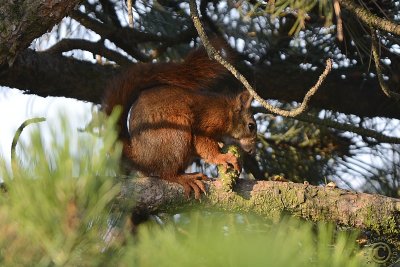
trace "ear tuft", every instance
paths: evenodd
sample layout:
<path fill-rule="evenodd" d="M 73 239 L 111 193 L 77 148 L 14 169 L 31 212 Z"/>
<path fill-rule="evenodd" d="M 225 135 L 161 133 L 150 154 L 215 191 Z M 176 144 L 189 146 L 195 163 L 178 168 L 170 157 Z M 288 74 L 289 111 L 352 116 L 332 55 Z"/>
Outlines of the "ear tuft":
<path fill-rule="evenodd" d="M 246 109 L 250 108 L 253 98 L 250 94 L 249 91 L 245 90 L 238 95 L 236 99 L 237 107 L 238 110 Z"/>

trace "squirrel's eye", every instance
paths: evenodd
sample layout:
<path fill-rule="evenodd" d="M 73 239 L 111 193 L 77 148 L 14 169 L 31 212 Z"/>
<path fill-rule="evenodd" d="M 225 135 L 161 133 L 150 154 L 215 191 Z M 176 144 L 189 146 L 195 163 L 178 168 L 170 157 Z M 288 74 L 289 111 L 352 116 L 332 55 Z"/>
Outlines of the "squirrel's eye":
<path fill-rule="evenodd" d="M 256 127 L 255 123 L 252 122 L 248 124 L 248 128 L 252 133 L 254 131 Z"/>

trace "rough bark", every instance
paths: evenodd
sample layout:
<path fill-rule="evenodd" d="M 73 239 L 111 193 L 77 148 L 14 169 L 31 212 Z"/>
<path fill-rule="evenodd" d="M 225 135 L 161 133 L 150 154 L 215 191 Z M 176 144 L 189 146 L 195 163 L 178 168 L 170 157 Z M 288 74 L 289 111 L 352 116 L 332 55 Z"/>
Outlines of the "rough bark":
<path fill-rule="evenodd" d="M 132 199 L 132 195 L 136 197 L 135 209 L 144 210 L 150 213 L 166 212 L 171 213 L 178 213 L 194 207 L 207 210 L 219 210 L 231 212 L 254 213 L 272 220 L 277 220 L 284 214 L 290 214 L 310 221 L 330 221 L 342 226 L 372 231 L 380 235 L 396 238 L 400 235 L 400 200 L 382 196 L 348 191 L 336 188 L 282 182 L 262 181 L 239 179 L 234 188 L 234 192 L 228 192 L 222 189 L 221 182 L 218 180 L 207 182 L 207 195 L 203 195 L 200 201 L 185 199 L 181 186 L 155 178 L 138 178 L 125 180 L 122 187 L 122 199 Z"/>
<path fill-rule="evenodd" d="M 27 49 L 20 54 L 16 59 L 13 66 L 4 71 L 0 71 L 0 84 L 5 86 L 14 87 L 25 91 L 25 93 L 34 94 L 45 97 L 50 96 L 75 98 L 76 99 L 96 103 L 100 103 L 104 87 L 110 79 L 116 72 L 116 68 L 111 65 L 101 65 L 53 54 L 37 52 Z"/>
<path fill-rule="evenodd" d="M 33 0 L 15 1 L 6 0 L 1 2 L 0 9 L 0 66 L 8 63 L 10 66 L 20 51 L 28 47 L 33 40 L 52 28 L 52 27 L 70 12 L 78 3 L 82 2 L 82 0 L 75 0 L 65 1 L 53 0 L 37 1 Z"/>

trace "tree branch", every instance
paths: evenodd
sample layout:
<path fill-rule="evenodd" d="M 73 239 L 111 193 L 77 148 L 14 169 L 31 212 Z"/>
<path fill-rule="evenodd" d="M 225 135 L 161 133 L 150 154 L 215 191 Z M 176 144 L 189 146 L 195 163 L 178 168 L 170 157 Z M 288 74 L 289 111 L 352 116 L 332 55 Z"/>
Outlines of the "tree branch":
<path fill-rule="evenodd" d="M 27 49 L 17 57 L 12 67 L 0 71 L 0 84 L 4 86 L 14 87 L 25 91 L 25 93 L 34 94 L 45 97 L 50 96 L 68 97 L 90 102 L 97 103 L 101 102 L 104 89 L 107 84 L 115 74 L 121 70 L 113 65 L 101 65 L 53 54 L 42 52 L 37 52 Z"/>
<path fill-rule="evenodd" d="M 110 25 L 102 23 L 77 10 L 71 13 L 71 17 L 76 20 L 84 26 L 94 31 L 100 35 L 105 39 L 108 39 L 113 42 L 119 47 L 138 60 L 144 62 L 150 61 L 153 58 L 144 54 L 137 48 L 137 44 L 142 43 L 151 42 L 162 43 L 164 47 L 173 45 L 188 41 L 196 35 L 193 27 L 190 27 L 186 30 L 178 33 L 174 36 L 166 36 L 143 32 L 137 30 L 129 27 L 114 27 Z"/>
<path fill-rule="evenodd" d="M 132 0 L 127 0 L 126 2 L 127 6 L 128 18 L 128 23 L 130 28 L 133 28 L 134 26 L 133 15 L 132 4 Z"/>
<path fill-rule="evenodd" d="M 258 181 L 243 179 L 238 180 L 233 192 L 227 192 L 222 189 L 220 180 L 215 180 L 207 183 L 207 195 L 203 195 L 200 202 L 193 199 L 189 200 L 184 197 L 183 190 L 181 186 L 155 178 L 138 178 L 123 180 L 121 200 L 131 201 L 132 195 L 136 197 L 135 209 L 152 213 L 166 212 L 171 214 L 178 213 L 190 208 L 194 207 L 206 210 L 217 210 L 231 212 L 254 213 L 266 218 L 277 220 L 286 213 L 312 221 L 330 221 L 342 226 L 374 231 L 379 234 L 395 237 L 400 234 L 400 200 L 379 195 L 375 195 L 353 192 L 335 188 L 291 183 L 267 181 Z"/>
<path fill-rule="evenodd" d="M 90 17 L 78 10 L 71 13 L 71 17 L 76 20 L 80 23 L 87 28 L 92 30 L 100 35 L 104 39 L 108 39 L 116 44 L 120 48 L 139 61 L 146 62 L 150 61 L 150 57 L 142 53 L 135 45 L 147 34 L 138 32 L 133 29 L 121 27 L 115 27 L 108 24 L 102 23 Z"/>
<path fill-rule="evenodd" d="M 45 51 L 44 52 L 55 54 L 60 54 L 64 52 L 70 51 L 74 49 L 78 49 L 88 51 L 94 54 L 100 55 L 121 65 L 129 65 L 134 63 L 127 58 L 116 51 L 109 49 L 105 47 L 102 41 L 96 42 L 92 42 L 87 40 L 81 39 L 63 39 Z"/>
<path fill-rule="evenodd" d="M 121 71 L 120 67 L 109 65 L 100 65 L 58 55 L 51 54 L 44 52 L 37 52 L 27 49 L 17 57 L 12 67 L 0 69 L 0 85 L 16 88 L 23 90 L 27 93 L 42 96 L 55 96 L 68 97 L 95 103 L 101 103 L 104 89 L 113 76 Z M 363 117 L 373 117 L 377 116 L 400 119 L 400 104 L 382 94 L 376 79 L 362 77 L 362 70 L 355 68 L 349 68 L 345 70 L 333 70 L 324 85 L 313 98 L 310 103 L 313 108 L 322 109 L 328 109 L 345 113 L 357 115 Z M 255 80 L 255 86 L 259 94 L 265 99 L 275 99 L 288 102 L 293 101 L 300 101 L 306 92 L 307 86 L 312 84 L 318 77 L 317 72 L 300 70 L 297 66 L 289 66 L 284 62 L 282 63 L 275 63 L 271 66 L 265 66 L 261 69 L 257 69 L 254 76 Z M 342 75 L 348 77 L 343 80 Z M 394 86 L 400 86 L 394 82 Z"/>

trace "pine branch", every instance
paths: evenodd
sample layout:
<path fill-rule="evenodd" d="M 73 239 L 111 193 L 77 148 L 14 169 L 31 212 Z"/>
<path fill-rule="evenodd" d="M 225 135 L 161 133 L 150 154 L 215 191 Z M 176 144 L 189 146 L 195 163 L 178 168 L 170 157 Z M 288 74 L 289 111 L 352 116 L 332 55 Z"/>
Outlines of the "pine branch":
<path fill-rule="evenodd" d="M 303 184 L 269 181 L 258 181 L 243 179 L 238 180 L 232 193 L 223 190 L 220 179 L 207 182 L 207 195 L 202 195 L 201 201 L 197 201 L 193 198 L 188 200 L 184 196 L 182 187 L 176 184 L 167 182 L 156 178 L 137 178 L 124 180 L 120 200 L 127 201 L 136 196 L 135 210 L 145 211 L 149 213 L 156 213 L 165 212 L 173 214 L 195 207 L 200 209 L 209 210 L 248 213 L 253 213 L 272 220 L 278 220 L 282 215 L 287 214 L 316 222 L 321 221 L 333 222 L 341 226 L 373 231 L 378 234 L 393 237 L 400 235 L 400 200 L 379 195 L 360 193 L 330 187 L 315 186 Z"/>
<path fill-rule="evenodd" d="M 350 0 L 339 0 L 340 4 L 346 9 L 351 12 L 358 18 L 363 22 L 370 26 L 398 35 L 400 35 L 400 25 L 396 24 L 393 22 L 389 20 L 381 18 L 375 15 L 368 10 L 354 3 L 354 1 Z"/>

